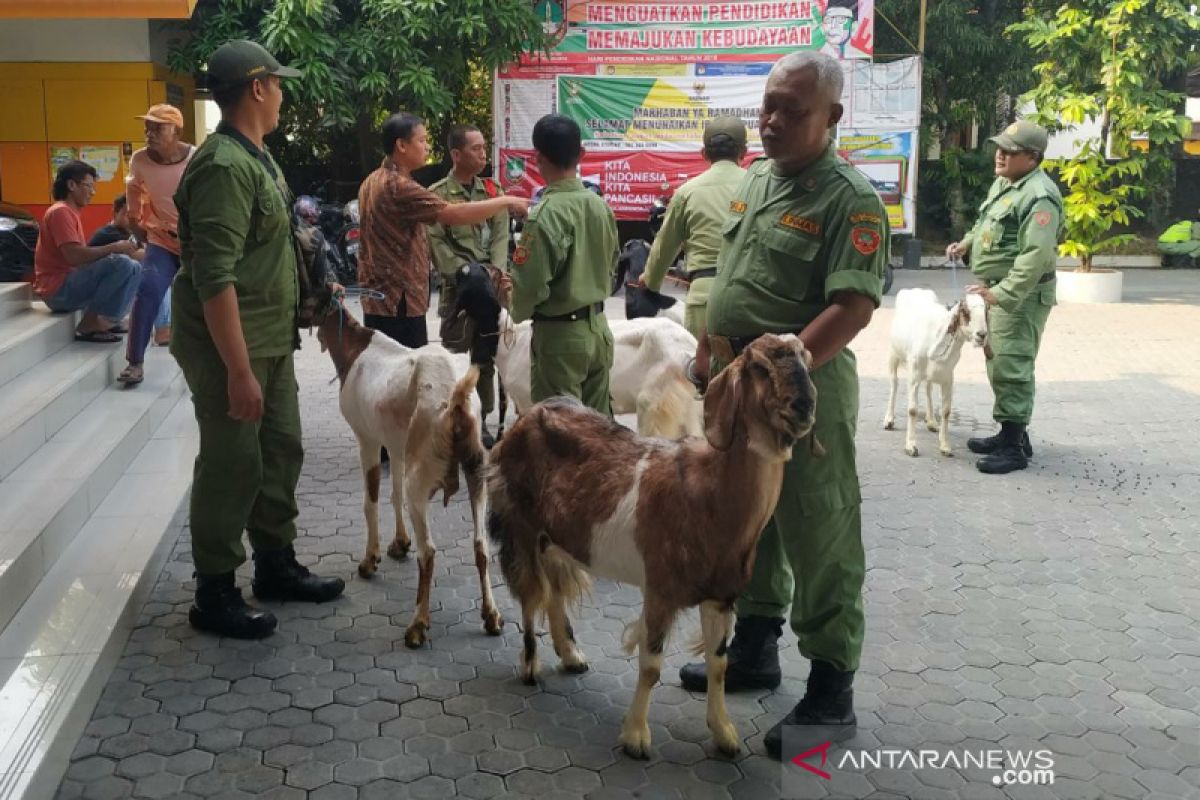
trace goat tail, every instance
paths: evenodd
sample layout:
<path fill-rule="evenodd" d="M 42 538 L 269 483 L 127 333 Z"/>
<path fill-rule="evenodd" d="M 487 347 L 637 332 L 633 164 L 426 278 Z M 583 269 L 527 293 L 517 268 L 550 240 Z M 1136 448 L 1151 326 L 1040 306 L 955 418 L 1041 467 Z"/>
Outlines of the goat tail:
<path fill-rule="evenodd" d="M 484 480 L 483 469 L 487 458 L 480 435 L 480 424 L 471 404 L 471 396 L 477 385 L 480 373 L 478 366 L 472 365 L 467 372 L 454 386 L 447 404 L 440 417 L 437 434 L 437 455 L 446 467 L 439 486 L 443 491 L 443 506 L 447 506 L 450 498 L 458 491 L 460 467 L 466 475 L 469 484 L 474 488 L 481 488 Z"/>
<path fill-rule="evenodd" d="M 653 369 L 645 383 L 645 387 L 637 398 L 638 435 L 673 439 L 683 436 L 699 436 L 703 434 L 701 405 L 697 402 L 695 386 L 687 379 L 683 366 L 673 362 L 668 362 Z"/>

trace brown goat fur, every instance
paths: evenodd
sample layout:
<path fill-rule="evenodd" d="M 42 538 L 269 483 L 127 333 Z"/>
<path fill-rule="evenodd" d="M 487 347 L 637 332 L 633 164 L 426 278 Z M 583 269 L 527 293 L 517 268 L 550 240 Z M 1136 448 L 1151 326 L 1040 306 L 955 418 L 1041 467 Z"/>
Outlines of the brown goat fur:
<path fill-rule="evenodd" d="M 569 399 L 557 398 L 535 406 L 491 453 L 489 533 L 500 547 L 500 564 L 511 591 L 522 607 L 526 636 L 521 662 L 523 679 L 533 682 L 537 668 L 534 625 L 541 612 L 547 615 L 554 647 L 568 670 L 587 669 L 571 634 L 565 608 L 579 599 L 590 573 L 643 588 L 644 610 L 634 632 L 640 651 L 640 685 L 620 738 L 628 753 L 642 758 L 648 754 L 649 732 L 645 718 L 650 688 L 657 682 L 666 636 L 679 610 L 700 605 L 706 654 L 719 685 L 709 687 L 709 724 L 721 749 L 733 753 L 739 746 L 736 731 L 728 720 L 723 701 L 724 643 L 732 623 L 732 604 L 750 578 L 758 539 L 778 500 L 785 465 L 796 442 L 811 431 L 816 393 L 807 371 L 812 359 L 796 337 L 767 335 L 755 341 L 710 385 L 704 401 L 706 439 L 646 439 Z"/>

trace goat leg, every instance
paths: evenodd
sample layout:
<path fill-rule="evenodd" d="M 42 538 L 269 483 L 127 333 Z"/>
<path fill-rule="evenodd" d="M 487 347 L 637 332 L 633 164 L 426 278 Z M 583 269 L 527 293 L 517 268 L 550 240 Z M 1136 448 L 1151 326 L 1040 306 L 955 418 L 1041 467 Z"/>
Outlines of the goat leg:
<path fill-rule="evenodd" d="M 494 440 L 498 442 L 502 439 L 504 432 L 505 419 L 507 411 L 508 401 L 507 394 L 503 383 L 498 368 L 496 372 L 497 398 L 497 413 L 498 411 L 497 432 Z"/>
<path fill-rule="evenodd" d="M 368 542 L 365 555 L 358 567 L 359 576 L 369 579 L 374 576 L 381 560 L 380 555 L 378 512 L 378 504 L 381 476 L 380 451 L 379 445 L 359 440 L 360 463 L 364 479 L 364 500 L 363 509 L 367 527 Z"/>
<path fill-rule="evenodd" d="M 572 627 L 566 614 L 564 598 L 558 594 L 554 594 L 548 604 L 547 613 L 553 645 L 565 671 L 574 674 L 580 674 L 589 670 L 589 665 L 577 645 Z"/>
<path fill-rule="evenodd" d="M 520 673 L 523 683 L 530 685 L 535 685 L 538 668 L 537 649 L 537 636 L 535 628 L 536 613 L 533 606 L 525 603 L 522 607 L 523 617 L 523 644 L 521 656 Z"/>
<path fill-rule="evenodd" d="M 951 404 L 953 392 L 953 382 L 947 382 L 941 385 L 941 399 L 939 441 L 940 453 L 944 456 L 952 456 L 949 433 L 949 423 L 951 412 Z"/>
<path fill-rule="evenodd" d="M 736 728 L 731 721 L 726 708 L 724 683 L 727 666 L 727 643 L 733 621 L 733 613 L 728 604 L 712 601 L 704 601 L 700 607 L 707 678 L 707 723 L 719 750 L 730 757 L 740 752 L 740 741 Z"/>
<path fill-rule="evenodd" d="M 646 593 L 644 601 L 643 614 L 638 623 L 638 633 L 639 679 L 633 700 L 624 720 L 619 738 L 619 742 L 627 754 L 637 759 L 649 759 L 651 751 L 651 735 L 648 723 L 648 710 L 651 691 L 660 679 L 666 636 L 672 616 L 659 607 L 653 594 Z"/>
<path fill-rule="evenodd" d="M 489 572 L 490 553 L 485 530 L 486 498 L 483 471 L 483 458 L 471 467 L 464 464 L 474 526 L 474 555 L 480 583 L 481 599 L 481 614 L 486 632 L 490 635 L 499 636 L 503 629 L 503 621 L 494 599 Z"/>
<path fill-rule="evenodd" d="M 429 609 L 431 588 L 435 558 L 435 550 L 430 539 L 426 519 L 428 504 L 421 491 L 413 491 L 414 487 L 407 487 L 409 491 L 411 519 L 416 535 L 417 542 L 419 577 L 417 600 L 417 608 L 412 622 L 405 632 L 405 643 L 408 648 L 416 648 L 421 646 L 427 641 L 427 632 L 430 627 L 430 613 Z"/>
<path fill-rule="evenodd" d="M 404 509 L 405 489 L 404 485 L 405 471 L 403 461 L 394 455 L 391 466 L 392 488 L 392 494 L 391 498 L 395 520 L 395 529 L 394 538 L 387 550 L 387 554 L 394 559 L 401 560 L 406 558 L 411 548 L 411 540 L 404 522 Z"/>
<path fill-rule="evenodd" d="M 916 420 L 919 413 L 918 401 L 920 383 L 910 373 L 908 377 L 908 388 L 907 423 L 906 434 L 905 451 L 908 455 L 914 457 L 918 455 L 918 451 L 915 432 Z"/>
<path fill-rule="evenodd" d="M 930 380 L 925 383 L 926 395 L 926 426 L 929 431 L 934 432 L 939 431 L 939 426 L 936 418 L 934 414 L 933 399 L 933 381 Z"/>

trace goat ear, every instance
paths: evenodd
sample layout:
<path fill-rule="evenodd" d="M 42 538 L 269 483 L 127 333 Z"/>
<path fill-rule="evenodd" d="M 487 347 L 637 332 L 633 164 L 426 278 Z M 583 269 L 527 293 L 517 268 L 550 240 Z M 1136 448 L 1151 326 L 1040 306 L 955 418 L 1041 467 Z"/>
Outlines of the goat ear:
<path fill-rule="evenodd" d="M 735 428 L 741 405 L 742 383 L 741 372 L 745 361 L 739 359 L 724 370 L 711 382 L 704 396 L 704 429 L 706 439 L 713 448 L 722 451 L 727 450 L 732 446 Z"/>
<path fill-rule="evenodd" d="M 964 321 L 963 317 L 966 312 L 965 301 L 960 301 L 952 307 L 952 314 L 947 331 L 947 336 L 952 336 L 959 331 Z"/>

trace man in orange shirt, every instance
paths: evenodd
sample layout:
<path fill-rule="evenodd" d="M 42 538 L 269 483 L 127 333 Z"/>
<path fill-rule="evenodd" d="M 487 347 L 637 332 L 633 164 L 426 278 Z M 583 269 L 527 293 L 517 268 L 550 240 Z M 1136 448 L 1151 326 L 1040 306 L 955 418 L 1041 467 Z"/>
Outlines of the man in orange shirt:
<path fill-rule="evenodd" d="M 132 257 L 138 248 L 132 241 L 125 240 L 98 247 L 86 246 L 80 213 L 94 195 L 97 170 L 83 161 L 69 161 L 58 170 L 51 193 L 56 201 L 45 213 L 35 251 L 34 292 L 55 312 L 85 311 L 76 329 L 76 339 L 89 342 L 117 342 L 121 337 L 113 329 L 128 312 L 140 280 L 141 265 Z"/>

